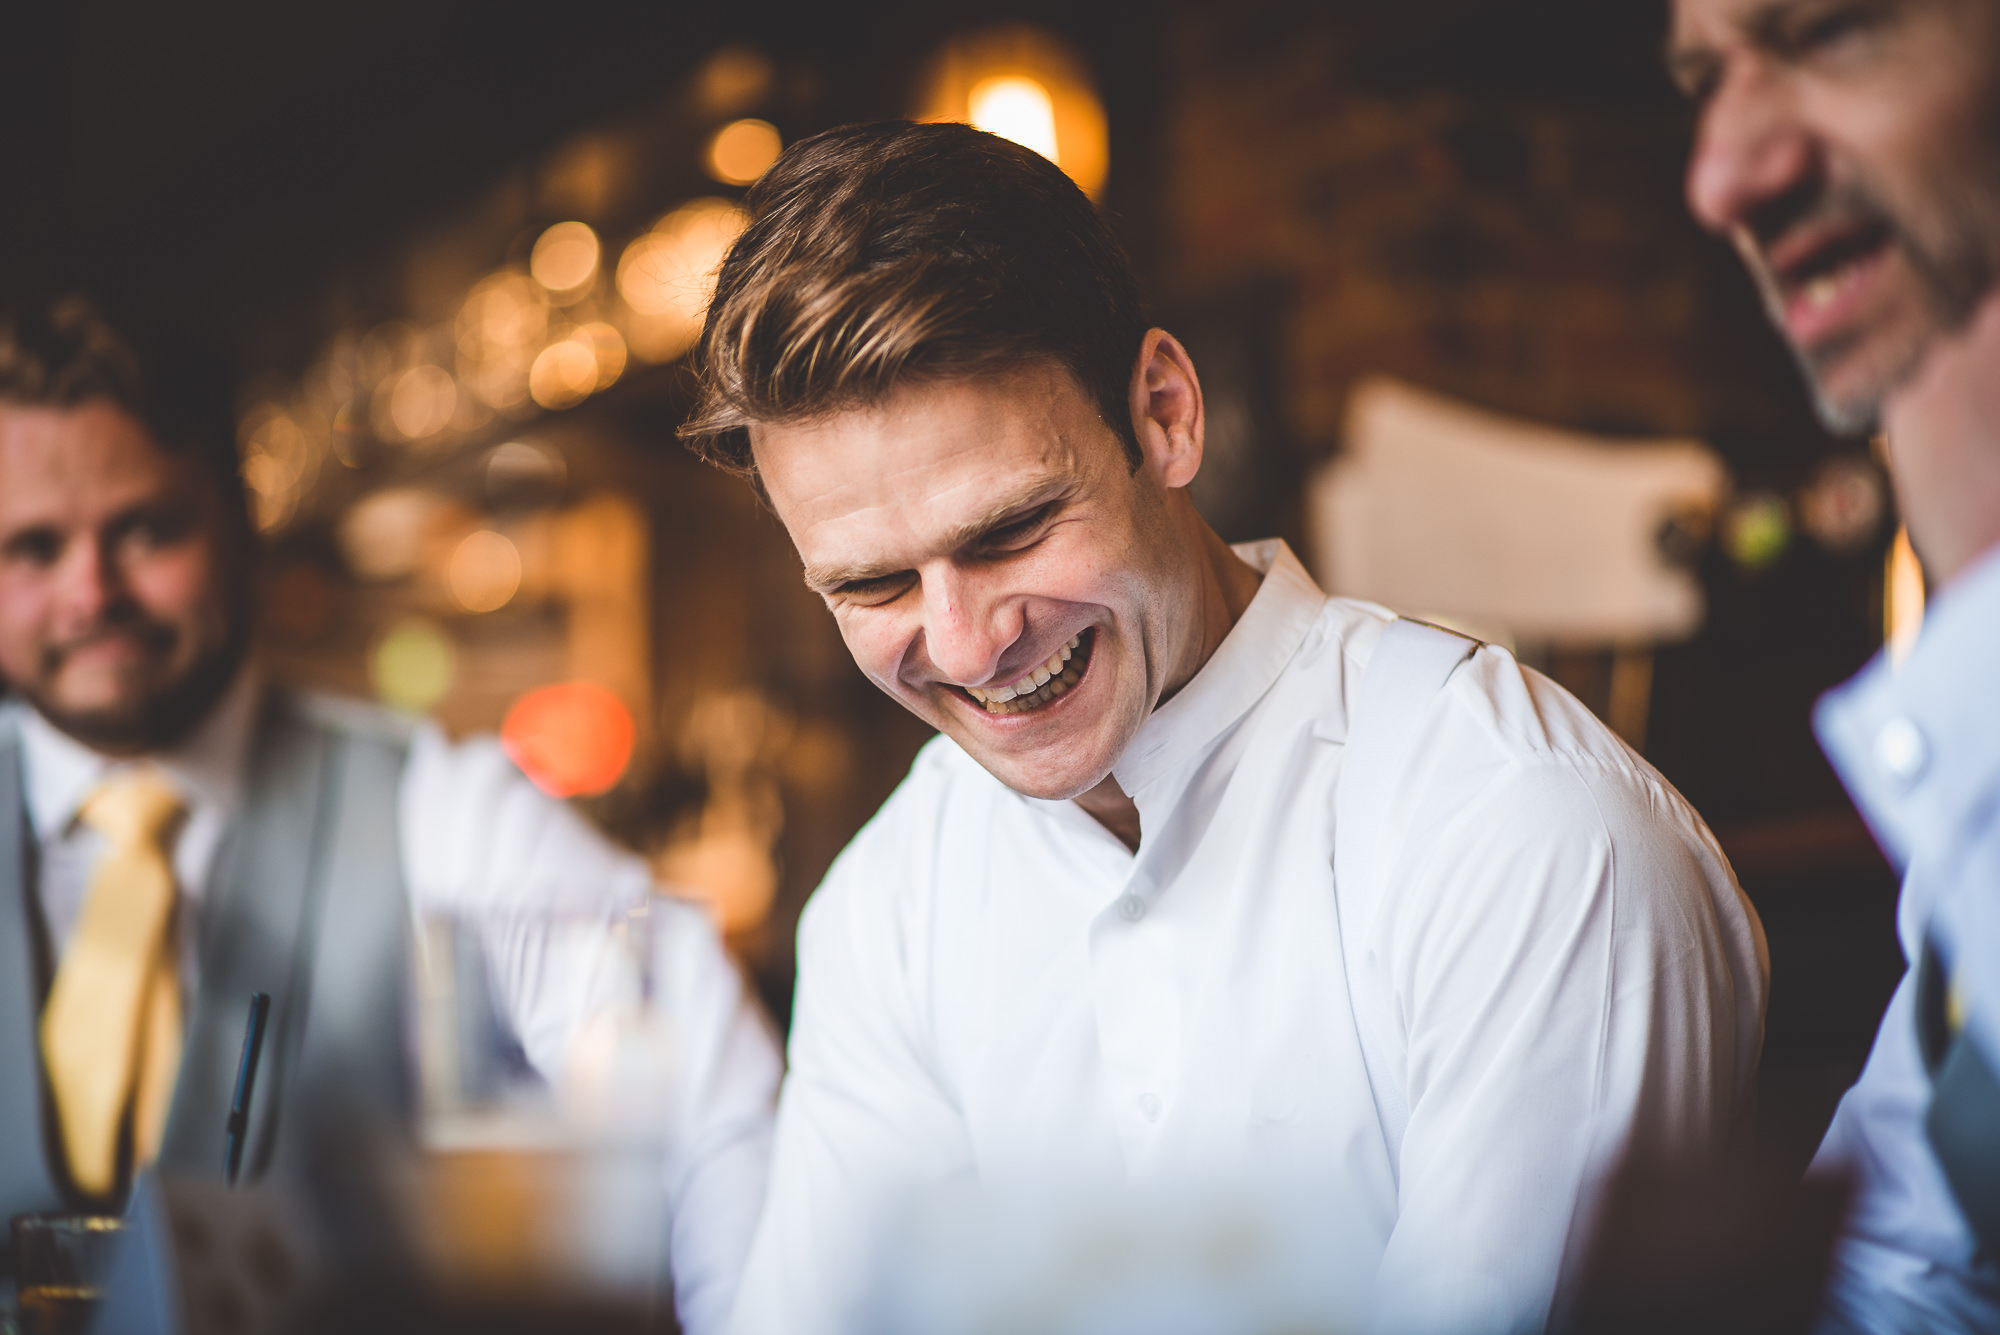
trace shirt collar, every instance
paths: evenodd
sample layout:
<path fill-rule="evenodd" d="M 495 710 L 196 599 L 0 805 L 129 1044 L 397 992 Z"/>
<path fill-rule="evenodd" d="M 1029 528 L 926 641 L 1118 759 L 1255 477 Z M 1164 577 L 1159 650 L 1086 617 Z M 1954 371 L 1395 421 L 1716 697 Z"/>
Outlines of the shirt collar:
<path fill-rule="evenodd" d="M 109 757 L 68 736 L 31 708 L 22 708 L 19 730 L 26 802 L 30 821 L 38 840 L 60 835 L 70 827 L 84 803 L 103 780 L 119 769 L 141 764 L 152 764 L 174 781 L 190 804 L 212 806 L 225 816 L 232 814 L 241 800 L 249 745 L 262 690 L 261 672 L 247 662 L 216 706 L 196 728 L 174 746 L 140 757 Z"/>
<path fill-rule="evenodd" d="M 2000 710 L 1993 707 L 1992 666 L 2000 660 L 2000 549 L 1995 549 L 1938 593 L 1927 610 L 1918 640 L 1900 667 L 1881 653 L 1854 679 L 1826 694 L 1815 711 L 1815 726 L 1822 743 L 1883 845 L 1904 866 L 1914 850 L 1925 849 L 1926 860 L 1956 846 L 1967 821 L 1977 819 L 2000 785 Z"/>
<path fill-rule="evenodd" d="M 1278 679 L 1297 652 L 1326 603 L 1326 598 L 1282 539 L 1235 545 L 1235 553 L 1265 576 L 1255 596 L 1215 652 L 1178 693 L 1151 713 L 1114 769 L 1115 781 L 1131 797 L 1196 757 L 1248 711 Z"/>

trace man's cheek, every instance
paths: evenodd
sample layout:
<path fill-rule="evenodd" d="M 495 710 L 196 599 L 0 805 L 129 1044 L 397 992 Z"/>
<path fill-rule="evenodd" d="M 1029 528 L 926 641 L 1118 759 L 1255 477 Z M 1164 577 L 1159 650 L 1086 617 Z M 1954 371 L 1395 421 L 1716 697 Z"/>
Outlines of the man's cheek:
<path fill-rule="evenodd" d="M 43 608 L 30 589 L 19 587 L 20 583 L 0 575 L 0 681 L 28 682 L 35 678 L 45 637 Z"/>
<path fill-rule="evenodd" d="M 900 656 L 892 651 L 882 636 L 871 632 L 869 627 L 853 618 L 840 615 L 838 625 L 850 656 L 863 673 L 879 686 L 893 694 L 900 693 L 901 687 L 895 676 Z"/>
<path fill-rule="evenodd" d="M 40 641 L 22 629 L 0 621 L 0 688 L 9 683 L 30 684 L 39 676 Z"/>
<path fill-rule="evenodd" d="M 225 596 L 213 553 L 202 547 L 161 554 L 134 569 L 129 585 L 145 613 L 154 620 L 179 626 L 199 625 L 206 629 L 220 618 Z"/>

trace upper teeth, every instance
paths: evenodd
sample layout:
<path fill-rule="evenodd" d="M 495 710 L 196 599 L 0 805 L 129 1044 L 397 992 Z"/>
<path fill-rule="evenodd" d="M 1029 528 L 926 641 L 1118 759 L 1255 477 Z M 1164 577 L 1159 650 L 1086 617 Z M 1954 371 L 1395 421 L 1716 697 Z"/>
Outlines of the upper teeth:
<path fill-rule="evenodd" d="M 1839 285 L 1837 276 L 1829 274 L 1815 279 L 1807 285 L 1804 295 L 1808 304 L 1815 307 L 1823 306 L 1829 302 L 1837 292 Z"/>
<path fill-rule="evenodd" d="M 993 689 L 966 688 L 968 694 L 983 703 L 1001 703 L 1031 693 L 1048 682 L 1051 677 L 1059 674 L 1080 644 L 1081 634 L 1073 637 L 1045 662 L 1038 664 L 1026 674 L 1009 685 Z"/>

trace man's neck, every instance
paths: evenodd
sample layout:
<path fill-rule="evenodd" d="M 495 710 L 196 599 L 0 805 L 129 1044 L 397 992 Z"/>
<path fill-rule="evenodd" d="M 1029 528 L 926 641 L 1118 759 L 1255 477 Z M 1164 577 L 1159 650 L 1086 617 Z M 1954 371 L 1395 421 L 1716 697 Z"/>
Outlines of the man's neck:
<path fill-rule="evenodd" d="M 1162 693 L 1161 705 L 1206 665 L 1250 605 L 1264 577 L 1240 557 L 1188 507 L 1199 553 L 1195 627 L 1201 639 L 1193 670 Z M 1073 800 L 1134 853 L 1141 840 L 1141 820 L 1136 804 L 1118 785 L 1114 775 L 1108 775 L 1098 784 Z"/>
<path fill-rule="evenodd" d="M 1933 347 L 1918 375 L 1891 398 L 1883 417 L 1899 504 L 1931 582 L 1942 587 L 2000 543 L 2000 293 L 1990 294 L 1967 329 Z"/>

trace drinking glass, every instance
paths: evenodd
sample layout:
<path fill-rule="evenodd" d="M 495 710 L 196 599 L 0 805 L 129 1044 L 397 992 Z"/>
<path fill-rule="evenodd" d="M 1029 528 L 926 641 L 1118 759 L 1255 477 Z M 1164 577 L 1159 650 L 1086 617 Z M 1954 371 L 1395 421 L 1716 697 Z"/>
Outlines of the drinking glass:
<path fill-rule="evenodd" d="M 108 1281 L 111 1259 L 125 1221 L 115 1216 L 46 1213 L 15 1216 L 11 1223 L 21 1335 L 83 1335 Z"/>

